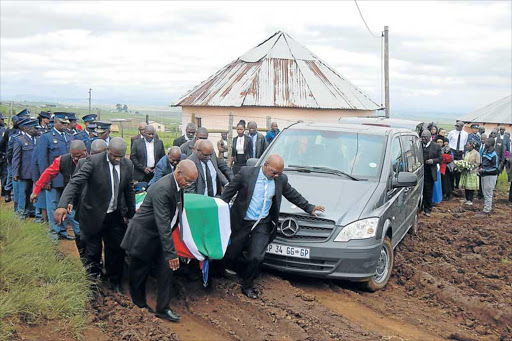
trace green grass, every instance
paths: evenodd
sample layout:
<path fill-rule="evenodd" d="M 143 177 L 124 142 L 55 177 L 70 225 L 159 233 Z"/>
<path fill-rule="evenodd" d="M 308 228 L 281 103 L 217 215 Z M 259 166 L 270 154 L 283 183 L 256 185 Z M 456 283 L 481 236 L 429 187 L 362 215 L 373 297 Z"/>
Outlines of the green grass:
<path fill-rule="evenodd" d="M 0 339 L 11 339 L 22 325 L 43 325 L 50 321 L 60 330 L 79 337 L 87 321 L 87 312 L 86 307 L 89 297 L 89 282 L 86 278 L 86 273 L 79 261 L 61 255 L 55 245 L 46 235 L 46 227 L 27 221 L 21 221 L 10 211 L 5 207 L 0 207 Z"/>
<path fill-rule="evenodd" d="M 508 181 L 508 177 L 506 172 L 504 171 L 503 171 L 498 178 L 497 186 L 496 187 L 498 191 L 504 192 L 508 193 L 510 187 L 510 183 Z"/>

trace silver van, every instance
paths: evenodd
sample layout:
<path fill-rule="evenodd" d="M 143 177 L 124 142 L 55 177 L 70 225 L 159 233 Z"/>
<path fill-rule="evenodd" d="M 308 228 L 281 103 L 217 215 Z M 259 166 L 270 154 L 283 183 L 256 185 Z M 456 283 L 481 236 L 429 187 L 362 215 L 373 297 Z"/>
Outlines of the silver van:
<path fill-rule="evenodd" d="M 417 134 L 409 129 L 357 124 L 318 124 L 298 123 L 282 130 L 255 165 L 263 165 L 268 155 L 276 153 L 283 157 L 289 182 L 295 188 L 311 203 L 325 206 L 326 211 L 315 217 L 309 215 L 283 198 L 277 237 L 267 248 L 264 265 L 281 271 L 316 277 L 362 281 L 373 291 L 383 288 L 389 280 L 393 267 L 395 248 L 409 230 L 416 231 L 418 209 L 422 194 L 423 178 L 423 160 L 421 144 Z"/>

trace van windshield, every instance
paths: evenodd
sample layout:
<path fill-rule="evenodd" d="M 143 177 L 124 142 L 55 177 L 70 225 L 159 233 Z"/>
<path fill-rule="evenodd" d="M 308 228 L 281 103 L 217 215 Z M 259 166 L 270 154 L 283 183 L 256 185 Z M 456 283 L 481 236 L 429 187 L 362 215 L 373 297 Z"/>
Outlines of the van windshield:
<path fill-rule="evenodd" d="M 379 177 L 383 158 L 386 138 L 384 136 L 350 133 L 335 131 L 289 130 L 284 130 L 272 146 L 266 156 L 277 153 L 283 157 L 286 169 L 290 170 L 302 168 L 309 169 L 329 169 L 335 172 L 341 172 L 355 178 L 364 179 Z"/>

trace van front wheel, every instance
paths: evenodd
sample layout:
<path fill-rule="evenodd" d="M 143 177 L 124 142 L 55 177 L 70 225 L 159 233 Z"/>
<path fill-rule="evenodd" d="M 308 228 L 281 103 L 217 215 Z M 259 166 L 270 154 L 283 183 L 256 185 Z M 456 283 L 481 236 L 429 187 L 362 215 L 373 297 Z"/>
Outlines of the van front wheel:
<path fill-rule="evenodd" d="M 390 277 L 393 268 L 394 262 L 394 251 L 391 242 L 390 238 L 386 236 L 383 242 L 377 266 L 375 275 L 366 282 L 365 283 L 365 287 L 369 290 L 373 292 L 381 289 L 385 287 Z"/>

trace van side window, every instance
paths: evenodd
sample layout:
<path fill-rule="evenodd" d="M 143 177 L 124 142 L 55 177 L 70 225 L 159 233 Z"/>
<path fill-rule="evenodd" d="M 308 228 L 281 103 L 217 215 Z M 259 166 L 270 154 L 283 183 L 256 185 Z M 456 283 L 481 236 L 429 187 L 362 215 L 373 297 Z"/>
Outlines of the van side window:
<path fill-rule="evenodd" d="M 402 156 L 402 151 L 399 137 L 398 136 L 393 138 L 391 149 L 392 174 L 396 179 L 398 176 L 399 172 L 404 171 L 404 162 Z"/>
<path fill-rule="evenodd" d="M 406 171 L 410 172 L 414 172 L 421 166 L 421 162 L 417 159 L 420 152 L 416 143 L 414 136 L 410 135 L 401 136 L 401 140 L 403 149 L 405 168 Z"/>

